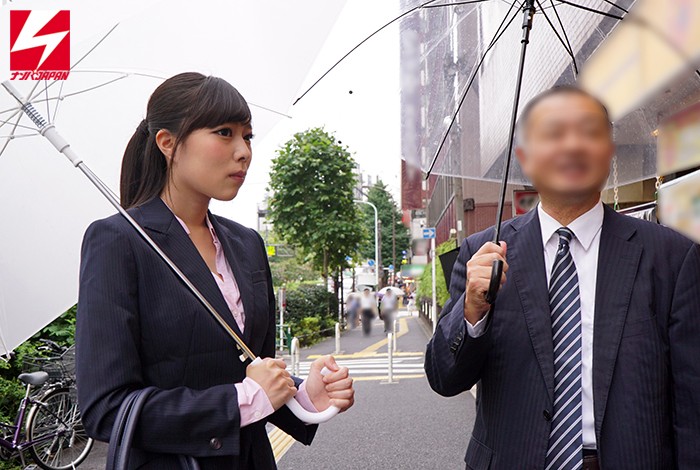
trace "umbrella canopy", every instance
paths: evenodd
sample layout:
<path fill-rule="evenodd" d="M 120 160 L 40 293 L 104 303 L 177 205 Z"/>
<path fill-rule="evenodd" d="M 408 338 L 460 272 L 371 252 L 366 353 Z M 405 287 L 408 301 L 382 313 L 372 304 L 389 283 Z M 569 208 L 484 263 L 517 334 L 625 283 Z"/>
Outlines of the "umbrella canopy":
<path fill-rule="evenodd" d="M 24 2 L 3 8 L 2 17 L 7 20 L 7 8 L 62 8 L 71 10 L 71 58 L 81 60 L 64 83 L 13 82 L 23 95 L 33 95 L 36 108 L 56 121 L 56 126 L 89 165 L 113 190 L 117 188 L 122 151 L 145 112 L 148 97 L 162 79 L 182 71 L 194 70 L 224 78 L 236 86 L 251 103 L 256 134 L 260 138 L 284 116 L 345 1 L 304 0 L 291 5 L 285 1 L 257 2 L 207 0 L 200 2 L 167 2 L 167 8 L 143 1 L 136 16 L 128 8 L 114 12 L 94 2 Z M 115 211 L 91 184 L 41 138 L 13 138 L 0 156 L 0 219 L 10 221 L 17 230 L 4 230 L 0 240 L 0 354 L 11 350 L 76 302 L 80 242 L 88 223 Z M 0 135 L 6 139 L 14 128 L 17 134 L 35 135 L 29 120 L 19 120 L 19 127 L 14 127 L 16 117 L 0 129 Z M 1 116 L 11 116 L 18 103 L 3 91 L 0 95 L 0 110 L 11 110 Z M 101 25 L 81 34 L 94 20 Z M 104 36 L 117 22 L 121 22 L 109 35 Z"/>
<path fill-rule="evenodd" d="M 409 168 L 419 169 L 428 176 L 456 176 L 474 180 L 501 181 L 501 187 L 494 196 L 496 225 L 493 241 L 498 242 L 502 218 L 511 216 L 504 210 L 512 185 L 527 185 L 528 181 L 515 161 L 511 170 L 511 160 L 520 105 L 552 86 L 577 83 L 580 67 L 628 14 L 635 0 L 429 0 L 421 3 L 405 0 L 402 4 L 405 10 L 387 25 L 400 20 L 402 45 L 402 155 Z M 611 173 L 611 182 L 616 186 L 656 176 L 655 139 L 658 118 L 642 111 L 629 113 L 615 122 L 617 153 Z M 453 204 L 461 204 L 461 197 L 454 203 L 448 200 L 451 181 L 432 179 L 434 185 L 428 213 L 438 213 Z M 488 301 L 493 305 L 501 276 L 499 262 L 494 264 Z M 640 28 L 647 29 L 651 26 L 641 15 L 631 14 L 630 21 Z M 330 77 L 342 64 L 336 63 L 321 78 Z M 700 81 L 694 76 L 690 87 L 700 92 Z M 669 8 L 680 7 L 676 2 L 662 2 Z M 355 49 L 339 61 L 347 65 L 346 59 Z M 655 34 L 665 35 L 669 32 L 655 30 Z"/>
<path fill-rule="evenodd" d="M 397 20 L 378 34 L 390 34 L 389 30 L 396 28 L 400 34 L 401 50 L 402 156 L 409 166 L 433 175 L 456 176 L 471 180 L 499 182 L 503 178 L 505 158 L 509 155 L 510 122 L 518 76 L 518 59 L 522 34 L 522 8 L 527 2 L 520 0 L 435 0 L 431 1 L 403 0 L 397 10 Z M 619 26 L 641 33 L 652 29 L 655 36 L 669 35 L 670 44 L 682 43 L 681 57 L 691 58 L 692 50 L 686 50 L 684 43 L 693 43 L 691 32 L 700 30 L 693 22 L 697 15 L 682 13 L 690 8 L 687 1 L 603 0 L 536 0 L 528 50 L 524 65 L 519 103 L 523 104 L 542 91 L 556 85 L 579 83 L 579 73 L 588 59 Z M 668 99 L 661 99 L 649 109 L 628 108 L 623 115 L 616 115 L 614 124 L 617 144 L 617 184 L 621 185 L 656 176 L 655 135 L 659 117 L 670 112 Z M 347 48 L 353 51 L 324 75 L 316 87 L 336 88 L 339 101 L 347 106 L 348 85 L 343 79 L 343 70 L 350 68 L 366 69 L 361 52 L 372 47 L 372 37 Z M 692 76 L 672 88 L 686 103 L 700 92 L 700 79 Z M 654 11 L 662 10 L 665 14 L 654 26 L 635 18 L 650 16 L 646 4 L 655 4 Z M 515 186 L 529 183 L 515 161 L 508 181 Z M 585 84 L 598 95 L 605 84 L 590 79 L 590 73 Z M 374 66 L 370 73 L 381 74 L 390 72 Z M 393 17 L 375 21 L 381 27 Z M 642 47 L 643 42 L 634 42 L 629 48 Z M 387 97 L 397 91 L 386 89 Z M 625 85 L 615 82 L 616 90 Z"/>
<path fill-rule="evenodd" d="M 399 288 L 391 286 L 390 286 L 382 288 L 379 292 L 380 294 L 385 295 L 390 291 L 395 295 L 398 296 L 402 296 L 404 295 L 404 291 Z"/>

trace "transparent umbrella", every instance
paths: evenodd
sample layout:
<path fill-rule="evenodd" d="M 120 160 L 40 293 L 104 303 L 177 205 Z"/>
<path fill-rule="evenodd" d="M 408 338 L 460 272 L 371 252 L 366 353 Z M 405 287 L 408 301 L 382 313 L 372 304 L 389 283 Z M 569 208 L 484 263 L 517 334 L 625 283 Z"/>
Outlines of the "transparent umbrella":
<path fill-rule="evenodd" d="M 379 292 L 380 294 L 385 295 L 386 293 L 390 291 L 394 294 L 398 296 L 402 296 L 404 295 L 404 291 L 396 287 L 390 286 L 382 288 Z"/>
<path fill-rule="evenodd" d="M 448 182 L 437 176 L 454 176 L 474 181 L 501 182 L 500 189 L 491 196 L 497 207 L 494 212 L 496 227 L 493 240 L 498 241 L 508 189 L 529 184 L 516 162 L 510 165 L 519 106 L 547 88 L 557 85 L 577 83 L 581 67 L 621 22 L 633 24 L 642 29 L 650 29 L 650 23 L 635 15 L 635 4 L 646 0 L 435 0 L 429 1 L 403 0 L 398 15 L 381 24 L 376 33 L 359 42 L 301 95 L 300 100 L 316 87 L 332 88 L 334 80 L 344 86 L 341 79 L 334 79 L 346 67 L 363 67 L 354 57 L 357 51 L 369 47 L 373 36 L 398 26 L 401 45 L 402 156 L 408 167 L 419 170 L 435 184 L 434 197 L 438 200 L 449 191 Z M 642 180 L 656 175 L 655 130 L 661 113 L 668 111 L 669 100 L 660 99 L 651 107 L 629 111 L 614 121 L 617 150 L 612 177 L 616 185 Z M 689 74 L 675 89 L 688 100 L 699 94 L 700 85 L 697 74 Z M 500 275 L 495 266 L 490 298 L 493 302 Z M 677 2 L 665 2 L 670 10 Z M 380 74 L 386 71 L 374 69 L 371 73 Z M 443 207 L 450 204 L 445 195 Z M 662 28 L 657 31 L 662 35 L 668 33 Z"/>
<path fill-rule="evenodd" d="M 78 261 L 77 250 L 84 227 L 94 218 L 87 211 L 75 212 L 76 206 L 58 207 L 61 214 L 55 229 L 71 228 L 62 235 L 52 231 L 51 238 L 61 241 L 55 247 L 63 251 L 50 253 L 41 251 L 44 244 L 32 244 L 28 237 L 32 232 L 27 230 L 24 221 L 28 219 L 41 220 L 41 226 L 36 228 L 39 235 L 47 233 L 43 213 L 27 214 L 26 206 L 18 215 L 21 220 L 15 220 L 25 236 L 22 240 L 10 240 L 14 251 L 21 252 L 25 248 L 24 256 L 15 255 L 2 260 L 2 277 L 11 282 L 3 284 L 3 319 L 7 321 L 5 348 L 10 340 L 13 346 L 43 320 L 54 318 L 62 310 L 37 310 L 34 302 L 29 302 L 30 296 L 41 284 L 40 276 L 52 272 L 60 275 L 73 274 L 69 278 L 73 288 L 67 290 L 65 284 L 60 291 L 51 291 L 39 297 L 50 299 L 50 308 L 56 307 L 72 291 L 75 300 Z M 179 57 L 171 57 L 166 53 L 159 55 L 149 51 L 149 64 L 160 69 L 174 69 L 173 61 L 160 65 L 158 59 L 172 60 L 180 66 L 186 61 L 179 56 L 195 58 L 199 61 L 206 55 L 198 43 L 188 51 L 186 47 L 198 33 L 208 38 L 217 52 L 222 48 L 243 49 L 260 31 L 265 38 L 273 33 L 278 34 L 288 25 L 298 28 L 303 22 L 317 24 L 319 10 L 323 11 L 324 5 L 317 2 L 308 6 L 317 8 L 300 12 L 296 3 L 293 8 L 280 1 L 273 17 L 277 19 L 276 25 L 268 16 L 268 10 L 250 2 L 234 2 L 212 1 L 207 5 L 200 1 L 195 8 L 184 4 L 181 11 L 172 6 L 166 11 L 175 16 L 164 18 L 161 9 L 156 10 L 159 22 L 147 26 L 165 23 L 167 31 L 159 31 L 158 40 L 163 40 L 160 34 L 171 36 L 163 44 L 165 52 L 176 49 Z M 250 360 L 254 363 L 262 361 L 249 348 L 178 267 L 159 247 L 127 212 L 120 205 L 116 193 L 98 177 L 78 153 L 58 131 L 51 119 L 51 109 L 47 106 L 47 115 L 43 117 L 35 104 L 40 93 L 36 93 L 36 84 L 31 88 L 28 100 L 10 80 L 1 83 L 11 99 L 19 105 L 18 111 L 26 115 L 42 136 L 87 177 L 82 183 L 92 183 L 110 204 L 121 213 L 149 246 L 155 251 L 207 310 L 213 318 L 230 336 L 241 353 L 241 361 Z M 288 46 L 294 51 L 293 66 L 285 70 L 288 82 L 294 77 L 298 86 L 306 71 L 302 64 L 308 64 L 327 33 L 330 21 L 315 29 L 316 34 L 309 34 L 308 30 L 302 36 L 309 41 L 306 49 L 299 49 L 301 40 Z M 318 423 L 328 420 L 340 411 L 337 407 L 331 406 L 319 413 L 309 413 L 293 398 L 286 404 L 296 416 L 308 423 Z M 100 198 L 79 185 L 66 187 L 67 180 L 60 179 L 61 192 L 85 199 Z M 217 56 L 208 58 L 221 68 L 216 74 L 226 78 L 237 68 L 226 69 L 239 63 L 228 60 L 223 61 Z M 239 16 L 238 28 L 225 28 L 230 21 L 223 24 L 221 29 L 210 30 L 223 13 Z M 140 46 L 143 41 L 150 45 L 155 38 L 146 34 L 139 36 L 140 29 L 136 28 L 129 36 L 132 45 Z M 283 47 L 274 47 L 280 63 L 289 62 L 288 55 L 291 51 Z M 33 172 L 25 175 L 33 179 L 24 181 L 25 187 L 36 181 L 34 173 L 43 173 L 47 170 L 39 164 Z M 44 196 L 55 196 L 42 187 L 28 197 L 36 200 Z M 330 20 L 337 13 L 340 3 L 331 7 L 325 6 L 326 14 Z M 98 138 L 91 143 L 102 149 L 104 132 L 97 132 Z M 252 74 L 259 73 L 250 61 L 245 61 L 245 71 Z M 270 51 L 262 50 L 261 55 L 265 61 L 274 61 Z M 12 139 L 21 119 L 16 119 L 8 139 Z M 25 269 L 26 278 L 22 278 L 22 263 L 29 264 L 30 269 Z M 144 48 L 135 47 L 133 61 L 138 62 L 138 52 Z M 173 45 L 184 37 L 188 40 L 179 47 Z M 14 160 L 27 160 L 27 155 L 16 155 Z M 19 171 L 11 176 L 21 180 L 23 172 Z M 136 73 L 139 77 L 155 77 L 151 74 Z M 105 86 L 94 86 L 82 91 L 101 89 Z M 201 24 L 202 31 L 195 31 L 193 25 Z M 120 102 L 126 95 L 118 94 L 115 98 Z M 315 12 L 313 21 L 309 20 L 309 11 Z M 12 156 L 4 154 L 2 159 L 13 160 Z M 123 57 L 126 42 L 122 42 L 121 52 Z M 179 18 L 183 28 L 175 27 Z M 48 106 L 49 96 L 45 95 L 44 100 Z M 99 116 L 100 124 L 104 126 L 105 121 Z M 148 32 L 152 33 L 154 28 L 148 27 Z M 74 92 L 70 96 L 77 96 L 80 92 Z M 94 108 L 95 96 L 91 100 Z M 69 253 L 71 248 L 75 248 L 75 252 Z M 91 56 L 80 58 L 85 61 Z M 199 23 L 197 15 L 202 16 Z M 46 84 L 43 91 L 48 92 Z M 0 175 L 4 169 L 0 166 Z M 224 36 L 217 36 L 217 31 Z M 32 127 L 22 126 L 28 130 Z M 57 102 L 61 101 L 60 93 Z M 208 7 L 216 7 L 213 11 Z M 194 66 L 188 65 L 187 70 Z"/>
<path fill-rule="evenodd" d="M 71 54 L 73 67 L 67 80 L 54 82 L 10 81 L 18 96 L 27 98 L 48 125 L 54 124 L 87 167 L 103 178 L 105 191 L 116 192 L 123 148 L 144 114 L 147 98 L 164 77 L 191 70 L 219 76 L 234 84 L 251 103 L 256 133 L 259 139 L 284 116 L 345 1 L 306 0 L 292 4 L 284 1 L 257 2 L 204 0 L 199 2 L 173 1 L 169 2 L 143 1 L 102 2 L 66 1 L 26 1 L 6 4 L 0 12 L 6 25 L 10 9 L 69 9 L 71 13 Z M 14 229 L 1 231 L 0 242 L 0 352 L 6 354 L 76 302 L 80 243 L 85 229 L 91 221 L 115 212 L 113 206 L 92 187 L 91 183 L 37 133 L 37 126 L 22 110 L 24 104 L 0 88 L 0 219 Z"/>

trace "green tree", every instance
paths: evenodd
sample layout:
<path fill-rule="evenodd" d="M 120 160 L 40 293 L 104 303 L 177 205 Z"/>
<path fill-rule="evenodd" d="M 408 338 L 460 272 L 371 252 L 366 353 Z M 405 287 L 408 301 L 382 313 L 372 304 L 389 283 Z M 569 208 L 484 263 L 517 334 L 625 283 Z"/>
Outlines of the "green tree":
<path fill-rule="evenodd" d="M 425 268 L 423 272 L 417 281 L 417 298 L 423 300 L 432 300 L 432 270 L 430 262 Z M 438 306 L 441 307 L 449 300 L 449 292 L 445 280 L 442 265 L 438 257 L 436 260 L 436 298 Z M 450 238 L 437 246 L 435 251 L 438 256 L 454 249 L 456 245 L 455 238 Z"/>
<path fill-rule="evenodd" d="M 410 242 L 409 230 L 402 222 L 402 213 L 384 183 L 379 181 L 370 188 L 367 194 L 367 200 L 377 207 L 378 216 L 381 222 L 381 255 L 383 267 L 393 263 L 393 236 L 395 236 L 396 263 L 400 265 L 402 257 L 402 251 L 408 250 Z M 363 259 L 375 259 L 374 234 L 374 209 L 370 206 L 363 203 L 362 207 L 364 224 L 366 235 L 360 247 L 360 254 Z M 392 234 L 392 225 L 394 230 Z"/>
<path fill-rule="evenodd" d="M 274 257 L 270 259 L 270 266 L 274 285 L 276 289 L 283 286 L 295 285 L 319 280 L 320 276 L 319 272 L 313 268 L 310 264 L 296 256 L 288 258 L 278 258 Z"/>
<path fill-rule="evenodd" d="M 359 212 L 353 199 L 353 189 L 355 185 L 354 167 L 355 163 L 346 147 L 341 146 L 332 135 L 321 128 L 314 128 L 296 134 L 277 151 L 277 156 L 273 159 L 269 188 L 272 192 L 269 202 L 269 217 L 279 235 L 288 243 L 298 248 L 311 259 L 313 265 L 320 268 L 327 287 L 329 274 L 347 266 L 346 257 L 355 254 L 364 234 L 362 225 L 358 224 Z"/>
<path fill-rule="evenodd" d="M 285 244 L 285 242 L 274 229 L 267 233 L 266 245 L 276 245 L 276 253 L 268 258 L 270 265 L 273 283 L 276 292 L 279 287 L 287 286 L 287 288 L 299 286 L 302 283 L 307 283 L 320 280 L 321 276 L 320 270 L 315 269 L 308 256 L 293 248 Z"/>

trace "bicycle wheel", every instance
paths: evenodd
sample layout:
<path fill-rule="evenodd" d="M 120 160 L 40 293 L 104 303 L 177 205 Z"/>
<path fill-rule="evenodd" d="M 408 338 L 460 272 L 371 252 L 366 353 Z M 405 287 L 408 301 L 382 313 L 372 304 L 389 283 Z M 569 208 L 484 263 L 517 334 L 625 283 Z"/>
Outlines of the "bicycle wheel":
<path fill-rule="evenodd" d="M 93 440 L 87 435 L 80 419 L 75 390 L 67 388 L 57 388 L 40 397 L 31 408 L 26 421 L 27 441 L 39 441 L 29 448 L 30 453 L 37 464 L 45 470 L 69 470 L 83 462 L 92 448 Z"/>

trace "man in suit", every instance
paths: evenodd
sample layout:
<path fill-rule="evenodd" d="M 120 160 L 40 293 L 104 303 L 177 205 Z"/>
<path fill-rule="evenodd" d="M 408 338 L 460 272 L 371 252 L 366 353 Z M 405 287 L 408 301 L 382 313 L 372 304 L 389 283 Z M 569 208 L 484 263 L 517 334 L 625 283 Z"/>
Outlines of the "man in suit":
<path fill-rule="evenodd" d="M 431 387 L 442 396 L 454 396 L 477 385 L 476 420 L 465 458 L 468 469 L 700 469 L 700 247 L 668 228 L 615 213 L 600 202 L 614 152 L 610 122 L 604 105 L 577 87 L 552 88 L 530 102 L 522 112 L 516 153 L 523 170 L 540 193 L 541 203 L 527 214 L 503 224 L 501 245 L 491 244 L 492 228 L 464 239 L 452 276 L 449 298 L 427 350 L 425 368 Z M 485 298 L 494 259 L 504 260 L 506 273 L 492 311 Z"/>

